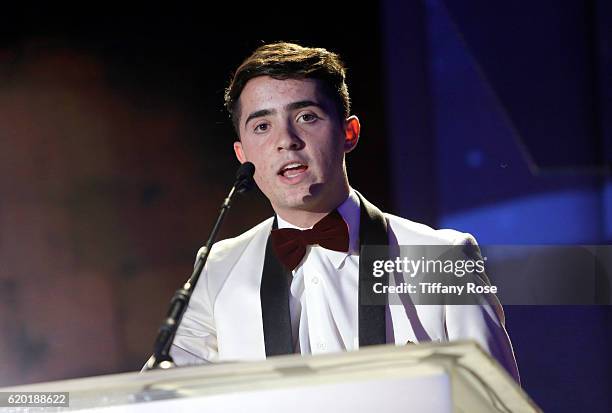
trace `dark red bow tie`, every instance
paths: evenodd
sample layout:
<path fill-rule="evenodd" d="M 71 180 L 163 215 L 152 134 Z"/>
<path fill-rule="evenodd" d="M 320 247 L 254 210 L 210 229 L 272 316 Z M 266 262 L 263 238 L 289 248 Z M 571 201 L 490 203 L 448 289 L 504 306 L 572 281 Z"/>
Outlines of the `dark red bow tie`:
<path fill-rule="evenodd" d="M 306 252 L 306 247 L 309 245 L 317 244 L 327 249 L 344 252 L 348 252 L 349 242 L 348 226 L 337 210 L 335 210 L 315 224 L 312 229 L 302 230 L 290 228 L 276 229 L 272 230 L 271 235 L 272 245 L 276 254 L 279 259 L 287 269 L 292 270 L 301 262 Z"/>

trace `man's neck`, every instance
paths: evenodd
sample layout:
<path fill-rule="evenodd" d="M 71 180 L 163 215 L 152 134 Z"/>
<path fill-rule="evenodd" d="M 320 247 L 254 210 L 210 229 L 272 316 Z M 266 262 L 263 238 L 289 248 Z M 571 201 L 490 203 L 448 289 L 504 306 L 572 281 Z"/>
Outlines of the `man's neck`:
<path fill-rule="evenodd" d="M 301 211 L 288 214 L 284 211 L 278 214 L 283 220 L 299 228 L 305 229 L 313 226 L 319 221 L 329 214 L 333 209 L 330 210 L 330 211 L 322 213 L 317 212 Z"/>
<path fill-rule="evenodd" d="M 320 205 L 316 208 L 295 209 L 291 208 L 275 210 L 276 213 L 285 221 L 300 228 L 309 228 L 315 225 L 319 221 L 339 206 L 349 197 L 349 190 L 348 188 L 344 191 L 339 191 L 338 195 L 328 201 L 326 205 Z"/>

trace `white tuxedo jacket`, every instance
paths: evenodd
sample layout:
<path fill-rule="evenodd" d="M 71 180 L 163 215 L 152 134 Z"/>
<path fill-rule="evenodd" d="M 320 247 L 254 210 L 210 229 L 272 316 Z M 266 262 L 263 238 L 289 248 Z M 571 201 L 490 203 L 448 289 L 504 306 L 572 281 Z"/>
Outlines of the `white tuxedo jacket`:
<path fill-rule="evenodd" d="M 261 360 L 266 358 L 260 296 L 260 289 L 266 244 L 274 219 L 270 218 L 237 237 L 215 243 L 177 332 L 170 354 L 177 365 L 199 364 L 209 362 L 240 360 Z M 462 339 L 474 339 L 504 366 L 518 382 L 518 372 L 511 344 L 505 328 L 503 311 L 498 302 L 480 305 L 389 305 L 395 344 L 400 345 L 433 341 L 444 342 Z M 384 214 L 388 222 L 389 245 L 456 245 L 476 242 L 471 235 L 451 230 L 438 230 L 389 214 Z"/>

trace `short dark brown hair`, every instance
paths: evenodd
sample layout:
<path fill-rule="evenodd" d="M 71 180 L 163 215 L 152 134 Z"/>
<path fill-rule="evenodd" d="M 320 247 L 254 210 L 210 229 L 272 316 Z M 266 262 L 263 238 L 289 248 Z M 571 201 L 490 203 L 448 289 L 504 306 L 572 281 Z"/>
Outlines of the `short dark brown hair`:
<path fill-rule="evenodd" d="M 239 126 L 240 110 L 239 101 L 240 95 L 247 82 L 253 78 L 266 75 L 279 80 L 310 78 L 320 80 L 324 91 L 335 104 L 339 116 L 349 117 L 350 111 L 350 98 L 345 80 L 346 68 L 338 55 L 325 49 L 305 47 L 294 43 L 276 42 L 258 47 L 253 54 L 243 61 L 234 74 L 225 92 L 225 106 L 229 113 L 236 132 L 239 137 Z"/>

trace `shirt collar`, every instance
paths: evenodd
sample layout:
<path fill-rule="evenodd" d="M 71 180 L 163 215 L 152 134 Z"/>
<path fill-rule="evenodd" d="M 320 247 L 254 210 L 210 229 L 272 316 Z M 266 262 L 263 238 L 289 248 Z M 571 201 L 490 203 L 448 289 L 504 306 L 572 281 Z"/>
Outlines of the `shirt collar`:
<path fill-rule="evenodd" d="M 359 235 L 360 213 L 360 202 L 358 197 L 354 190 L 350 188 L 348 197 L 336 208 L 344 220 L 347 224 L 349 232 L 349 252 L 341 252 L 325 249 L 326 255 L 330 260 L 336 269 L 338 270 L 348 255 L 357 255 L 359 252 Z M 293 228 L 302 230 L 310 228 L 301 228 L 286 221 L 277 215 L 278 228 Z"/>

